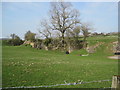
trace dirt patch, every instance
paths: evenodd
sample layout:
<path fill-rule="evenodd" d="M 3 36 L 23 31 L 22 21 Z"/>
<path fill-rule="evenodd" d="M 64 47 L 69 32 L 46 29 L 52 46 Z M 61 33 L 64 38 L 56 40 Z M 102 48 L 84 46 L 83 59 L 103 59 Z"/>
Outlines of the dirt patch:
<path fill-rule="evenodd" d="M 110 56 L 107 58 L 114 59 L 120 60 L 120 55 L 113 55 L 115 56 Z"/>

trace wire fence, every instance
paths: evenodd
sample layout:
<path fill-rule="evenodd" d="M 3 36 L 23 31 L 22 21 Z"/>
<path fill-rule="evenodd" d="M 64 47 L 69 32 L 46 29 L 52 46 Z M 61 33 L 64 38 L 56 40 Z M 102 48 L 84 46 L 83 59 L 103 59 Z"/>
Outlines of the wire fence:
<path fill-rule="evenodd" d="M 56 86 L 69 85 L 75 85 L 84 84 L 91 83 L 104 82 L 113 81 L 111 80 L 100 80 L 96 81 L 92 81 L 86 82 L 81 81 L 79 82 L 69 83 L 65 82 L 64 84 L 59 84 L 51 85 L 37 86 L 26 86 L 12 87 L 4 87 L 1 89 L 6 89 L 19 88 L 34 88 L 47 87 L 52 87 Z M 108 88 L 110 88 L 109 86 Z"/>

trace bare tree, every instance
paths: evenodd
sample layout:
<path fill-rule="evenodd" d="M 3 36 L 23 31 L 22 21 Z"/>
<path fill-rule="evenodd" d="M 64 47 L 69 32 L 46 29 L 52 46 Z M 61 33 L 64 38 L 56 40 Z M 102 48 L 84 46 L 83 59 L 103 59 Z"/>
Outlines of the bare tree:
<path fill-rule="evenodd" d="M 13 39 L 20 38 L 15 34 L 14 33 L 9 36 Z"/>
<path fill-rule="evenodd" d="M 76 9 L 72 9 L 72 7 L 71 3 L 63 2 L 52 2 L 51 5 L 50 15 L 51 27 L 52 30 L 58 30 L 61 34 L 61 38 L 63 47 L 64 47 L 65 39 L 64 41 L 65 37 L 65 32 L 69 29 L 73 29 L 76 25 L 76 24 L 80 23 L 79 18 L 78 20 L 79 14 L 79 13 Z"/>
<path fill-rule="evenodd" d="M 69 45 L 72 39 L 72 44 L 74 40 L 74 44 L 75 43 L 79 41 L 80 32 L 81 28 L 80 26 L 76 26 L 74 29 L 70 30 L 70 29 L 66 31 L 65 35 L 66 34 L 67 45 L 68 43 Z"/>
<path fill-rule="evenodd" d="M 51 36 L 52 34 L 51 29 L 47 20 L 46 19 L 42 19 L 44 20 L 41 20 L 40 24 L 40 28 L 38 28 L 39 33 L 41 34 L 47 39 L 53 37 Z"/>
<path fill-rule="evenodd" d="M 67 43 L 68 51 L 70 52 L 74 50 L 75 49 L 80 49 L 80 45 L 81 47 L 80 43 L 81 44 L 79 39 L 80 35 L 81 27 L 79 26 L 81 25 L 77 26 L 73 29 L 71 30 L 67 30 L 66 33 L 66 38 L 65 39 Z"/>
<path fill-rule="evenodd" d="M 90 30 L 92 30 L 91 25 L 89 23 L 85 23 L 81 25 L 81 30 L 83 34 L 84 38 L 84 41 L 86 41 L 86 39 L 89 35 L 90 34 Z"/>
<path fill-rule="evenodd" d="M 92 28 L 90 24 L 88 23 L 83 23 L 81 26 L 81 30 L 84 37 L 83 39 L 84 43 L 84 47 L 86 47 L 86 40 L 90 33 L 90 30 L 92 30 Z"/>
<path fill-rule="evenodd" d="M 80 26 L 76 26 L 73 30 L 69 31 L 71 36 L 72 37 L 77 40 L 78 40 L 81 28 Z"/>

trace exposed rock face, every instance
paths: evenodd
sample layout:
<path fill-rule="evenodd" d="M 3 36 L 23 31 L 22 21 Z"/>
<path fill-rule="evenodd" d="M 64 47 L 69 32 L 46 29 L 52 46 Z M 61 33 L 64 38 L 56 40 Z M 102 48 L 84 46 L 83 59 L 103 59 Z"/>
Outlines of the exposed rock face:
<path fill-rule="evenodd" d="M 42 48 L 48 51 L 48 47 L 46 46 L 45 46 Z"/>
<path fill-rule="evenodd" d="M 95 50 L 94 46 L 90 46 L 89 48 L 89 45 L 86 49 L 88 53 L 94 53 L 95 51 Z"/>
<path fill-rule="evenodd" d="M 116 42 L 113 42 L 113 51 L 114 53 L 119 52 L 120 52 L 120 44 L 117 40 Z"/>
<path fill-rule="evenodd" d="M 23 44 L 27 44 L 32 46 L 32 48 L 43 49 L 48 50 L 48 47 L 42 44 L 37 44 L 34 42 L 29 41 L 25 41 Z"/>
<path fill-rule="evenodd" d="M 31 42 L 30 44 L 34 49 L 35 47 L 35 43 Z"/>
<path fill-rule="evenodd" d="M 27 44 L 33 46 L 31 47 L 35 48 L 35 43 L 30 41 L 26 41 L 22 44 Z"/>
<path fill-rule="evenodd" d="M 70 53 L 74 50 L 73 49 L 70 45 L 68 48 L 68 52 Z"/>
<path fill-rule="evenodd" d="M 31 42 L 26 40 L 23 44 L 31 44 L 29 43 Z"/>

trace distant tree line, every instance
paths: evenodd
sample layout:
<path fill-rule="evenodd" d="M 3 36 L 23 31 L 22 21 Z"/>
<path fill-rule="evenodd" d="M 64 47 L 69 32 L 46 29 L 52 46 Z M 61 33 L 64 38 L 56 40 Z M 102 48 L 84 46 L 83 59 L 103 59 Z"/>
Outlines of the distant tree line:
<path fill-rule="evenodd" d="M 19 36 L 15 34 L 11 34 L 10 37 L 12 38 L 6 39 L 2 41 L 3 45 L 8 45 L 17 46 L 23 44 L 23 40 L 21 40 Z"/>

